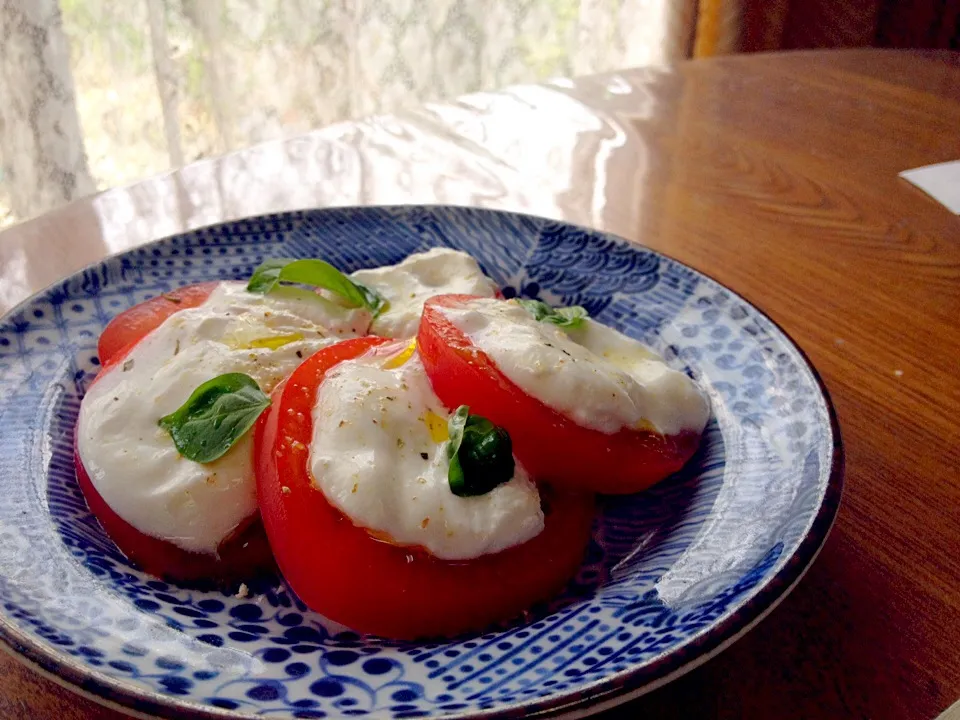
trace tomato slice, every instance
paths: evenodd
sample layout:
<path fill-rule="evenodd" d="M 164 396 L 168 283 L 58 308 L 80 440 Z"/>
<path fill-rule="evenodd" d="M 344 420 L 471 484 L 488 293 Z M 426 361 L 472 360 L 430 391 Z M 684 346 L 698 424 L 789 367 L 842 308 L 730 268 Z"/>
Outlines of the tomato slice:
<path fill-rule="evenodd" d="M 275 568 L 272 554 L 259 516 L 253 516 L 220 544 L 216 556 L 187 551 L 167 541 L 144 534 L 117 515 L 96 490 L 79 457 L 79 453 L 75 451 L 75 463 L 78 481 L 87 503 L 101 525 L 123 554 L 146 572 L 171 581 L 186 583 L 232 582 L 255 577 L 271 571 Z"/>
<path fill-rule="evenodd" d="M 340 342 L 313 355 L 274 391 L 272 407 L 258 420 L 255 448 L 259 503 L 266 530 L 282 573 L 295 592 L 312 609 L 355 630 L 400 639 L 457 634 L 509 618 L 560 590 L 579 566 L 589 536 L 593 513 L 592 497 L 581 494 L 541 489 L 547 507 L 544 530 L 528 542 L 501 552 L 466 561 L 443 561 L 418 548 L 402 547 L 378 540 L 331 505 L 314 483 L 308 465 L 312 428 L 312 412 L 317 390 L 328 371 L 342 361 L 354 358 L 387 341 L 369 337 Z"/>
<path fill-rule="evenodd" d="M 113 363 L 148 333 L 157 327 L 177 311 L 202 305 L 219 282 L 210 282 L 186 286 L 140 303 L 116 316 L 105 328 L 98 341 L 98 355 L 102 365 L 107 366 Z"/>
<path fill-rule="evenodd" d="M 472 345 L 469 339 L 443 315 L 441 307 L 455 307 L 475 298 L 461 294 L 432 297 L 425 305 L 417 340 L 421 358 L 435 392 L 444 404 L 466 404 L 476 413 L 507 429 L 513 442 L 514 454 L 532 476 L 562 486 L 587 489 L 601 493 L 622 494 L 640 491 L 681 469 L 698 447 L 700 435 L 691 431 L 668 437 L 652 431 L 625 429 L 609 434 L 583 426 L 527 394 L 503 374 L 487 354 Z"/>
<path fill-rule="evenodd" d="M 125 555 L 147 572 L 171 580 L 190 583 L 209 581 L 231 581 L 250 578 L 273 569 L 275 565 L 259 516 L 252 517 L 221 543 L 216 556 L 187 551 L 167 541 L 142 533 L 117 515 L 96 490 L 81 460 L 75 444 L 75 467 L 79 484 L 89 507 L 112 540 Z M 105 329 L 98 342 L 98 353 L 102 366 L 100 374 L 108 372 L 145 336 L 177 311 L 202 304 L 219 283 L 210 282 L 185 287 L 139 304 L 116 316 Z"/>

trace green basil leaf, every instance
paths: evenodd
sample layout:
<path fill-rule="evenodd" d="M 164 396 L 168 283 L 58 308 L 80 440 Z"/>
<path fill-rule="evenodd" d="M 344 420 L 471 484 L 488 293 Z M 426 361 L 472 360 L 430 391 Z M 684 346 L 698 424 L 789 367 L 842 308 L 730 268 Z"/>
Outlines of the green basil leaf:
<path fill-rule="evenodd" d="M 333 266 L 323 260 L 310 259 L 275 258 L 266 260 L 256 269 L 248 282 L 247 291 L 267 295 L 281 282 L 294 283 L 325 289 L 341 296 L 353 307 L 365 307 L 371 310 L 375 318 L 388 307 L 386 299 L 376 291 L 363 285 L 356 283 Z"/>
<path fill-rule="evenodd" d="M 180 408 L 159 420 L 159 425 L 169 432 L 179 453 L 183 456 L 198 463 L 209 463 L 223 456 L 253 425 L 262 412 L 270 405 L 270 400 L 252 378 L 242 373 L 228 373 L 214 378 L 200 385 Z"/>
<path fill-rule="evenodd" d="M 464 430 L 469 414 L 469 406 L 465 405 L 461 405 L 457 409 L 450 417 L 448 421 L 448 430 L 449 440 L 447 449 L 448 457 L 452 459 L 456 456 L 461 444 Z"/>
<path fill-rule="evenodd" d="M 356 281 L 351 281 L 356 288 L 364 297 L 364 304 L 371 310 L 373 317 L 377 317 L 388 308 L 389 304 L 387 300 L 375 290 L 363 284 Z"/>
<path fill-rule="evenodd" d="M 539 300 L 523 299 L 518 298 L 517 302 L 526 310 L 538 321 L 543 321 L 552 311 L 549 305 Z"/>
<path fill-rule="evenodd" d="M 555 308 L 552 315 L 545 318 L 546 321 L 557 325 L 561 327 L 574 329 L 581 326 L 584 320 L 588 315 L 587 311 L 581 306 L 572 306 Z"/>
<path fill-rule="evenodd" d="M 269 293 L 279 282 L 280 273 L 284 267 L 295 260 L 287 258 L 279 258 L 277 259 L 267 259 L 259 266 L 255 270 L 248 282 L 247 289 L 248 292 L 263 294 Z"/>
<path fill-rule="evenodd" d="M 323 260 L 315 259 L 293 260 L 279 270 L 278 281 L 291 282 L 326 289 L 339 295 L 352 305 L 357 306 L 366 306 L 366 297 L 350 279 L 336 268 Z"/>
<path fill-rule="evenodd" d="M 506 430 L 481 416 L 470 415 L 468 406 L 460 406 L 447 425 L 450 437 L 448 449 L 450 459 L 448 482 L 453 493 L 461 497 L 479 496 L 489 492 L 499 485 L 512 479 L 515 471 L 515 463 L 512 452 L 512 443 Z"/>
<path fill-rule="evenodd" d="M 518 303 L 532 315 L 537 321 L 550 323 L 563 328 L 572 329 L 580 327 L 588 314 L 583 307 L 577 306 L 553 308 L 542 301 L 526 299 L 517 299 Z"/>
<path fill-rule="evenodd" d="M 452 493 L 458 496 L 465 497 L 470 495 L 466 488 L 466 483 L 463 471 L 457 455 L 454 455 L 450 460 L 448 471 L 448 482 Z"/>

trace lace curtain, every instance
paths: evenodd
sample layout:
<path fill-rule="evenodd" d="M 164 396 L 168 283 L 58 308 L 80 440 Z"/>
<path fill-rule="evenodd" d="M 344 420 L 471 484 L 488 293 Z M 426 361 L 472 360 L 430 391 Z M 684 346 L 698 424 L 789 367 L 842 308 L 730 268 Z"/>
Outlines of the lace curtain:
<path fill-rule="evenodd" d="M 0 226 L 40 213 L 93 191 L 121 184 L 254 143 L 289 136 L 340 121 L 518 83 L 671 61 L 689 54 L 695 0 L 123 0 L 0 0 Z"/>

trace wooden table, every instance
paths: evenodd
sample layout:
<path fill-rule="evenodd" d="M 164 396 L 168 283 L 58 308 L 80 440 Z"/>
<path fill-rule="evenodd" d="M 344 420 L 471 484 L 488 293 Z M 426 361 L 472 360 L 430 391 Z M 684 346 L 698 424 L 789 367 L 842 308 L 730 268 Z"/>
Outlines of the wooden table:
<path fill-rule="evenodd" d="M 86 263 L 152 238 L 232 217 L 312 205 L 438 201 L 518 209 L 601 227 L 654 247 L 714 276 L 765 310 L 791 334 L 821 371 L 836 403 L 847 449 L 846 493 L 836 526 L 820 557 L 796 590 L 756 629 L 711 662 L 609 717 L 932 718 L 960 695 L 960 219 L 896 176 L 903 169 L 960 158 L 960 56 L 867 51 L 734 57 L 688 63 L 671 70 L 644 70 L 478 96 L 456 103 L 338 127 L 250 150 L 83 201 L 0 235 L 0 304 L 4 307 Z M 0 656 L 1 717 L 112 718 L 119 716 L 70 693 Z"/>

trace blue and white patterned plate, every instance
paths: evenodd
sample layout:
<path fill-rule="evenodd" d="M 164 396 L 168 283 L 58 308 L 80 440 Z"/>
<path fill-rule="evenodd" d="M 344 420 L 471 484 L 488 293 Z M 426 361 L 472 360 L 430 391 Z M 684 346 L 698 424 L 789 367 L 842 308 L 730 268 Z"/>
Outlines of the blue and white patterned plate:
<path fill-rule="evenodd" d="M 317 210 L 244 220 L 181 235 L 108 259 L 52 287 L 19 306 L 0 324 L 0 637 L 29 662 L 91 695 L 143 714 L 184 717 L 501 717 L 590 712 L 648 691 L 713 655 L 766 614 L 799 579 L 825 540 L 841 495 L 842 457 L 839 434 L 829 400 L 813 369 L 780 329 L 736 294 L 678 262 L 605 234 L 538 218 L 455 206 Z M 248 597 L 184 589 L 158 581 L 134 569 L 107 538 L 85 505 L 74 476 L 71 442 L 79 401 L 97 371 L 96 339 L 112 316 L 138 302 L 184 284 L 219 278 L 245 278 L 266 256 L 320 256 L 346 270 L 397 262 L 410 253 L 439 245 L 462 249 L 475 256 L 508 296 L 517 293 L 559 304 L 582 304 L 598 319 L 643 341 L 702 381 L 712 397 L 714 413 L 701 450 L 687 470 L 642 495 L 604 500 L 583 567 L 561 597 L 532 611 L 525 622 L 443 642 L 401 643 L 357 635 L 305 609 L 280 580 L 253 588 Z"/>

